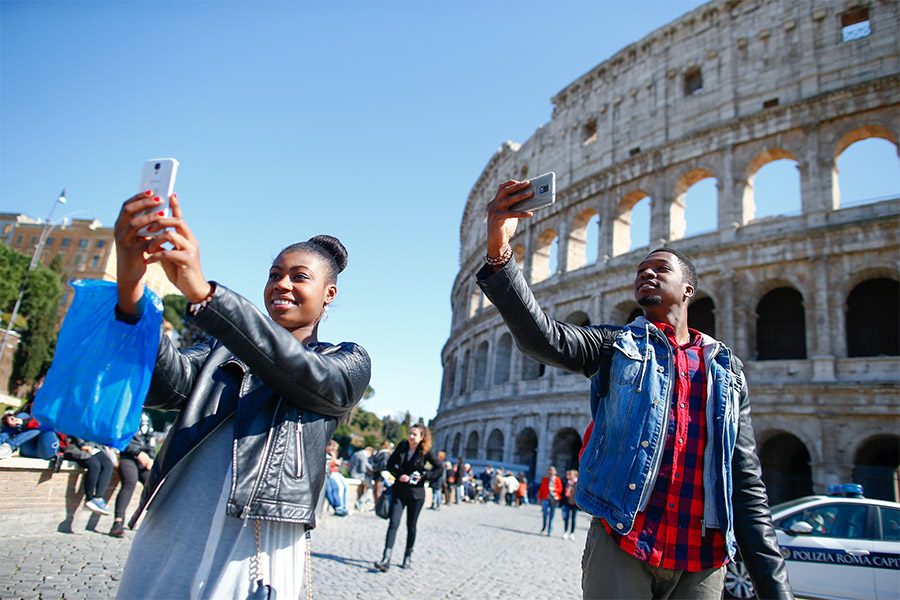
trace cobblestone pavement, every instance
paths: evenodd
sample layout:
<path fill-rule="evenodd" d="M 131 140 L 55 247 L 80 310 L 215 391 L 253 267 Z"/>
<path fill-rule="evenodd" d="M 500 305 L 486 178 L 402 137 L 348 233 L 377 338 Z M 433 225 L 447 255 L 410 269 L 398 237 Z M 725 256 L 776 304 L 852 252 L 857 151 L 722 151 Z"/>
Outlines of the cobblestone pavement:
<path fill-rule="evenodd" d="M 575 540 L 562 540 L 562 516 L 557 510 L 552 537 L 540 536 L 541 510 L 537 505 L 514 508 L 491 504 L 464 504 L 445 507 L 439 511 L 423 510 L 420 517 L 412 570 L 402 570 L 396 564 L 386 573 L 375 572 L 372 562 L 380 558 L 388 522 L 367 511 L 357 512 L 345 518 L 326 516 L 312 534 L 312 589 L 314 599 L 507 599 L 580 599 L 580 561 L 589 518 L 579 512 Z M 128 531 L 124 540 L 106 536 L 111 520 L 103 517 L 96 531 L 83 531 L 73 534 L 17 531 L 15 535 L 0 535 L 0 600 L 25 599 L 113 599 L 134 533 Z M 396 541 L 394 562 L 401 561 L 406 536 L 405 517 Z"/>

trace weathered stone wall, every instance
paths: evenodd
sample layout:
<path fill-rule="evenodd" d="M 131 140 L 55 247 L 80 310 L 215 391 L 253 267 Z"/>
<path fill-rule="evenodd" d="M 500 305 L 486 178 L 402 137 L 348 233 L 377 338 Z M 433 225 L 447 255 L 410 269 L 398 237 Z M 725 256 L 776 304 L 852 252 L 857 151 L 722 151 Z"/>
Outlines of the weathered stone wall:
<path fill-rule="evenodd" d="M 553 97 L 553 118 L 524 143 L 506 142 L 490 160 L 469 194 L 460 229 L 460 270 L 452 291 L 453 325 L 443 352 L 445 382 L 435 429 L 438 447 L 476 460 L 487 457 L 486 442 L 495 429 L 502 434 L 502 461 L 521 462 L 516 440 L 529 427 L 537 439 L 535 468 L 538 473 L 571 449 L 559 445 L 562 431 L 582 432 L 589 421 L 586 379 L 547 368 L 543 374 L 529 373 L 523 356 L 510 344 L 502 320 L 483 298 L 473 280 L 484 253 L 485 207 L 503 179 L 531 177 L 553 169 L 558 177 L 558 203 L 521 222 L 512 243 L 523 271 L 550 317 L 622 324 L 635 307 L 631 290 L 634 268 L 649 248 L 629 249 L 630 211 L 637 201 L 651 196 L 650 245 L 674 245 L 694 259 L 700 278 L 699 296 L 713 301 L 716 335 L 744 358 L 752 392 L 755 430 L 760 444 L 787 432 L 806 446 L 815 490 L 851 478 L 855 458 L 870 441 L 896 437 L 900 426 L 900 360 L 896 357 L 848 357 L 845 321 L 848 295 L 858 283 L 877 278 L 900 280 L 900 197 L 848 208 L 840 204 L 835 161 L 851 143 L 874 136 L 898 145 L 900 127 L 900 4 L 888 1 L 804 0 L 714 0 L 620 51 Z M 767 292 L 784 286 L 800 292 L 804 311 L 806 359 L 756 360 L 757 305 Z M 767 163 L 786 158 L 797 162 L 800 190 L 799 215 L 754 218 L 753 177 Z M 716 178 L 716 230 L 685 238 L 685 191 L 708 176 Z M 598 261 L 585 261 L 586 223 L 599 214 Z M 862 14 L 872 29 L 867 37 L 844 42 L 841 27 Z M 547 273 L 549 240 L 559 239 L 556 273 Z M 471 436 L 477 454 L 464 453 Z M 699 75 L 703 88 L 689 94 Z"/>

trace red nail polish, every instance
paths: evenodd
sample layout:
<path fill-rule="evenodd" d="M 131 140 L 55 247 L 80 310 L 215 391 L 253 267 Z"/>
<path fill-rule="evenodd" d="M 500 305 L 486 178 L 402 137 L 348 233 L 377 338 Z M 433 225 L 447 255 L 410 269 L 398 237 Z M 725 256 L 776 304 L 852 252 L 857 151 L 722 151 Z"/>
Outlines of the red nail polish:
<path fill-rule="evenodd" d="M 155 196 L 153 200 L 158 203 L 161 202 L 161 198 L 159 196 Z"/>
<path fill-rule="evenodd" d="M 173 193 L 172 196 L 172 198 L 177 200 L 177 194 Z"/>
<path fill-rule="evenodd" d="M 162 217 L 163 216 L 165 216 L 165 213 L 163 211 L 159 211 L 157 214 Z"/>
<path fill-rule="evenodd" d="M 145 190 L 145 195 L 150 196 L 152 195 L 153 191 L 151 190 L 147 190 L 146 192 Z"/>

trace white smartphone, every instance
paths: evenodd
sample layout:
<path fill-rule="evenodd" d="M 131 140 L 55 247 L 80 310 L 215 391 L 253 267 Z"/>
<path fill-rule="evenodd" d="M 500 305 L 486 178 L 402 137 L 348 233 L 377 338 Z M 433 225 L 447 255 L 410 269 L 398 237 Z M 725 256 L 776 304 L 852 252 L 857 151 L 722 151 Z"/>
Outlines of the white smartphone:
<path fill-rule="evenodd" d="M 154 196 L 159 196 L 165 203 L 141 213 L 143 214 L 163 209 L 167 216 L 170 216 L 169 199 L 174 190 L 174 184 L 179 162 L 172 158 L 163 158 L 161 159 L 150 159 L 144 163 L 142 170 L 138 192 L 152 191 Z M 143 228 L 138 232 L 138 236 L 154 236 L 159 234 L 161 230 L 150 232 Z"/>
<path fill-rule="evenodd" d="M 555 172 L 550 172 L 528 180 L 534 195 L 526 199 L 518 202 L 511 206 L 509 210 L 522 211 L 532 211 L 550 206 L 554 204 L 556 199 L 556 179 Z"/>

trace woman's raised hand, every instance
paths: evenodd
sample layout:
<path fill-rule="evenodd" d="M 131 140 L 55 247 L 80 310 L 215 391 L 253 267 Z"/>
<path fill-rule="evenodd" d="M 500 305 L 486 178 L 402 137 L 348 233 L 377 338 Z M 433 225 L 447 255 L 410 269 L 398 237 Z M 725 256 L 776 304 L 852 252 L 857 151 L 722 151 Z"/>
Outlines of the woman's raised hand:
<path fill-rule="evenodd" d="M 487 254 L 492 257 L 498 257 L 502 255 L 516 231 L 518 219 L 532 216 L 533 212 L 509 210 L 512 205 L 533 195 L 529 182 L 525 181 L 508 180 L 500 184 L 496 195 L 487 208 L 488 215 L 487 222 L 488 231 L 487 242 Z"/>
<path fill-rule="evenodd" d="M 114 228 L 117 256 L 118 305 L 120 310 L 126 314 L 135 315 L 139 313 L 138 304 L 143 294 L 142 279 L 146 270 L 144 255 L 152 239 L 137 234 L 145 226 L 156 227 L 155 223 L 162 217 L 162 199 L 148 191 L 139 193 L 125 201 L 121 209 Z M 147 210 L 149 214 L 141 214 Z M 161 210 L 151 210 L 157 207 Z"/>
<path fill-rule="evenodd" d="M 206 298 L 211 290 L 211 286 L 202 273 L 199 252 L 199 244 L 183 218 L 177 196 L 173 194 L 170 199 L 172 217 L 160 217 L 156 222 L 156 226 L 165 228 L 162 232 L 150 241 L 146 248 L 147 257 L 145 262 L 148 264 L 156 262 L 160 263 L 164 269 L 168 278 L 186 297 L 190 303 L 198 303 Z M 162 244 L 171 243 L 172 248 L 165 248 Z"/>

